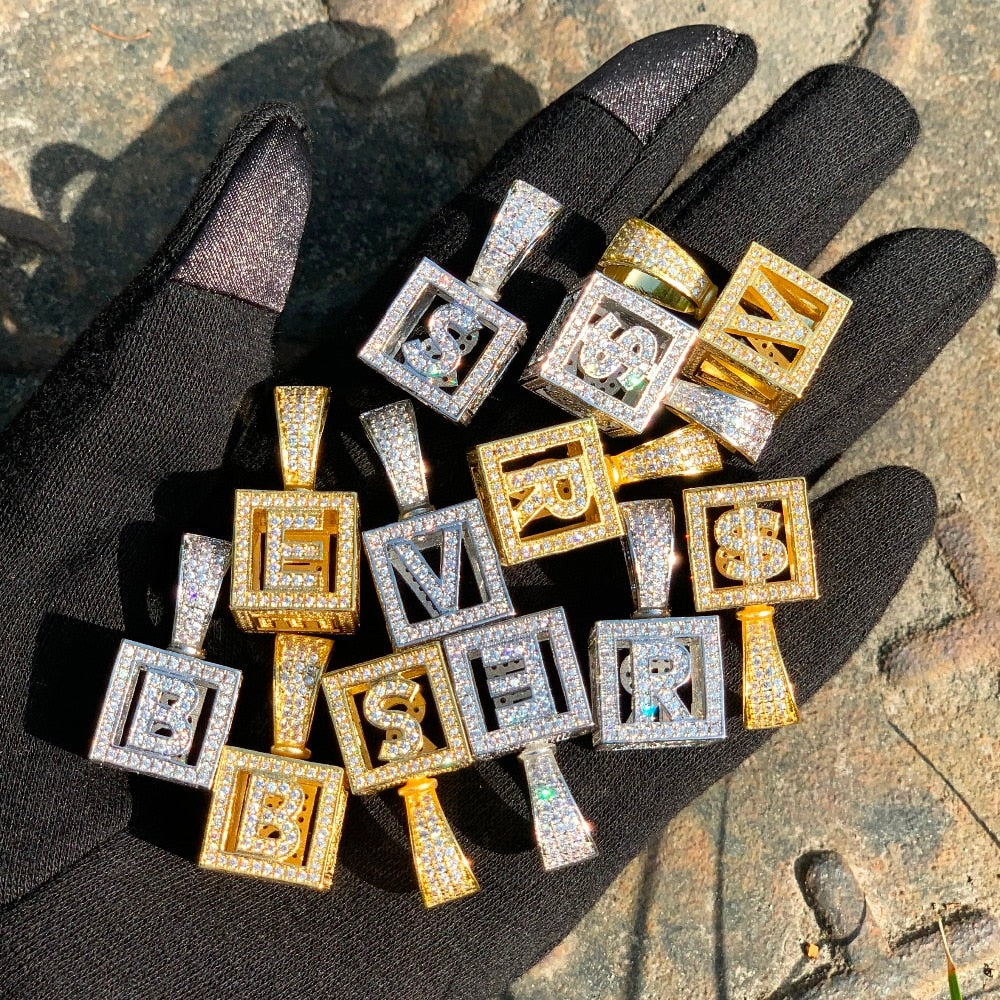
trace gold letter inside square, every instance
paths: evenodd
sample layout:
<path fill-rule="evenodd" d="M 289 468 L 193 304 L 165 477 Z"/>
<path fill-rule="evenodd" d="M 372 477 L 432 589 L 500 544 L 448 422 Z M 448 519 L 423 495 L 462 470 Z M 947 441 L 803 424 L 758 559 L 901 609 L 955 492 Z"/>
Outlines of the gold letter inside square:
<path fill-rule="evenodd" d="M 476 491 L 484 509 L 504 565 L 512 565 L 622 535 L 624 529 L 614 496 L 595 420 L 585 419 L 480 445 L 469 455 Z"/>
<path fill-rule="evenodd" d="M 696 609 L 703 612 L 818 598 L 806 485 L 804 479 L 786 479 L 730 486 L 695 488 L 684 491 L 689 552 Z"/>
<path fill-rule="evenodd" d="M 324 890 L 331 887 L 347 797 L 343 768 L 226 747 L 217 770 L 208 822 L 200 859 L 203 867 L 302 885 Z"/>
<path fill-rule="evenodd" d="M 727 391 L 759 403 L 779 415 L 801 397 L 851 305 L 851 300 L 754 242 L 745 255 L 699 330 L 699 337 L 683 371 L 708 386 Z"/>
<path fill-rule="evenodd" d="M 250 631 L 348 633 L 355 631 L 358 621 L 359 586 L 358 506 L 356 494 L 341 492 L 283 491 L 242 491 L 237 491 L 236 504 L 231 607 L 239 626 Z"/>
<path fill-rule="evenodd" d="M 412 778 L 437 774 L 467 766 L 472 760 L 448 676 L 441 644 L 434 642 L 326 674 L 322 681 L 353 793 L 366 794 L 397 786 Z"/>

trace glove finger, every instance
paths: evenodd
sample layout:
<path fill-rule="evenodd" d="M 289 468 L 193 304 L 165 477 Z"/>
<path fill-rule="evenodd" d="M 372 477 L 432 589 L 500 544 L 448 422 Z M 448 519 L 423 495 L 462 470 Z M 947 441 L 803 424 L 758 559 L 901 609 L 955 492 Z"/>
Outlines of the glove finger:
<path fill-rule="evenodd" d="M 601 855 L 593 862 L 542 875 L 532 849 L 500 854 L 473 844 L 471 853 L 484 891 L 461 904 L 425 911 L 413 891 L 386 890 L 364 879 L 365 865 L 347 860 L 378 845 L 350 843 L 360 828 L 354 814 L 366 807 L 352 800 L 332 898 L 288 887 L 195 871 L 187 861 L 123 834 L 5 913 L 0 942 L 9 956 L 7 984 L 12 997 L 103 995 L 111 983 L 124 983 L 146 995 L 165 995 L 181 980 L 190 996 L 265 996 L 279 969 L 283 988 L 296 996 L 327 989 L 331 981 L 350 981 L 353 996 L 491 997 L 532 965 L 574 926 L 625 865 L 678 810 L 735 767 L 768 737 L 765 733 L 748 733 L 732 718 L 730 739 L 711 747 L 601 755 L 576 740 L 559 746 L 563 771 L 584 812 L 595 822 Z M 929 536 L 936 512 L 933 489 L 917 471 L 899 468 L 878 470 L 849 482 L 813 505 L 822 600 L 779 609 L 777 625 L 786 660 L 802 704 L 841 666 L 880 617 Z M 497 827 L 495 803 L 458 774 L 442 777 L 440 792 L 446 812 L 454 815 L 458 786 L 477 799 L 462 806 L 463 817 L 478 809 L 493 842 L 523 841 L 523 830 Z M 487 787 L 505 788 L 506 771 L 495 761 L 479 769 Z M 185 949 L 163 948 L 164 928 L 185 926 Z M 292 960 L 288 941 L 307 947 L 314 961 Z M 58 948 L 52 947 L 52 924 L 62 927 Z M 243 938 L 243 947 L 230 946 L 236 926 Z M 399 872 L 400 884 L 413 876 Z M 114 934 L 115 948 L 104 946 Z"/>
<path fill-rule="evenodd" d="M 899 89 L 877 75 L 855 66 L 832 64 L 805 75 L 760 118 L 713 157 L 650 215 L 650 221 L 687 247 L 731 272 L 751 241 L 756 241 L 801 267 L 809 263 L 905 157 L 920 134 L 916 112 Z"/>
<path fill-rule="evenodd" d="M 171 591 L 181 530 L 220 530 L 229 501 L 215 505 L 213 522 L 207 498 L 219 487 L 217 476 L 236 410 L 248 388 L 270 372 L 272 328 L 289 281 L 308 204 L 309 159 L 298 113 L 273 105 L 249 116 L 234 132 L 180 223 L 148 266 L 82 336 L 0 440 L 0 528 L 4 537 L 6 571 L 17 584 L 3 589 L 0 610 L 13 641 L 4 644 L 0 666 L 0 738 L 9 751 L 0 774 L 0 798 L 22 805 L 11 811 L 0 855 L 0 899 L 22 893 L 126 824 L 130 808 L 125 775 L 96 767 L 82 760 L 119 635 L 162 641 L 156 620 L 164 611 L 151 594 Z"/>
<path fill-rule="evenodd" d="M 919 377 L 983 302 L 995 281 L 996 261 L 988 248 L 963 232 L 914 228 L 884 236 L 857 250 L 826 274 L 822 279 L 854 300 L 850 313 L 831 345 L 802 403 L 792 408 L 779 422 L 757 466 L 733 459 L 755 478 L 771 478 L 799 474 L 814 478 L 885 413 Z"/>

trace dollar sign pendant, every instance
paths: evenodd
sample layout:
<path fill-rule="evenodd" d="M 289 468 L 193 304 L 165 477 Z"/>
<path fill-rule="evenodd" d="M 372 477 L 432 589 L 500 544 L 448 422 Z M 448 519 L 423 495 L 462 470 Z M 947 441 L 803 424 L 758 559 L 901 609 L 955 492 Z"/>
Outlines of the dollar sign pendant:
<path fill-rule="evenodd" d="M 689 489 L 684 494 L 696 610 L 701 611 L 741 608 L 737 614 L 742 626 L 743 650 L 743 713 L 746 729 L 772 728 L 798 722 L 799 716 L 793 690 L 777 641 L 773 623 L 774 603 L 818 598 L 805 480 L 789 479 L 730 486 Z"/>
<path fill-rule="evenodd" d="M 637 324 L 626 327 L 614 313 L 608 312 L 592 326 L 580 349 L 579 365 L 583 373 L 599 382 L 614 378 L 625 390 L 632 391 L 648 383 L 657 352 L 657 340 L 652 332 Z"/>

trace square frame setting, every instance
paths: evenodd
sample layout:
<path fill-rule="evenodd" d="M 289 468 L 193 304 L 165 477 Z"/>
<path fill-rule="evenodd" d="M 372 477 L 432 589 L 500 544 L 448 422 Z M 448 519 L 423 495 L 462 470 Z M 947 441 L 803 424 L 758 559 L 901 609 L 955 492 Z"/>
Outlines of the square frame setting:
<path fill-rule="evenodd" d="M 352 790 L 356 794 L 368 794 L 397 786 L 412 778 L 431 776 L 465 767 L 473 761 L 456 704 L 441 645 L 435 642 L 404 650 L 360 664 L 327 673 L 321 680 Z M 401 756 L 382 764 L 374 763 L 364 728 L 369 724 L 358 710 L 358 699 L 380 682 L 388 680 L 417 683 L 426 702 L 426 688 L 434 704 L 445 745 L 410 756 Z"/>
<path fill-rule="evenodd" d="M 564 610 L 556 608 L 517 617 L 447 637 L 443 643 L 459 709 L 475 759 L 485 759 L 517 751 L 535 741 L 556 741 L 591 732 L 594 723 L 580 667 L 576 656 Z M 485 653 L 519 663 L 520 669 L 498 676 L 500 694 L 493 694 L 494 698 L 509 698 L 512 703 L 506 710 L 512 714 L 512 721 L 490 729 L 484 709 L 479 681 L 488 685 Z M 557 679 L 561 689 L 558 699 L 566 708 L 558 712 L 551 687 L 552 679 Z M 541 643 L 547 644 L 551 653 L 551 671 L 546 668 Z M 476 662 L 484 671 L 484 677 L 476 677 Z"/>
<path fill-rule="evenodd" d="M 399 522 L 364 532 L 362 538 L 392 643 L 398 649 L 439 638 L 451 632 L 512 616 L 514 608 L 505 583 L 498 553 L 489 531 L 481 505 L 477 500 L 471 500 L 461 504 L 412 516 Z M 392 544 L 401 541 L 412 543 L 420 551 L 425 543 L 432 545 L 435 538 L 443 538 L 445 532 L 457 532 L 460 540 L 457 556 L 459 561 L 455 578 L 456 598 L 460 596 L 461 568 L 464 561 L 468 560 L 481 599 L 478 603 L 443 611 L 419 621 L 411 621 L 404 603 L 399 571 L 394 566 L 391 550 Z M 427 566 L 426 571 L 436 577 L 432 568 Z M 410 589 L 417 594 L 416 583 Z"/>
<path fill-rule="evenodd" d="M 359 621 L 359 586 L 358 501 L 356 493 L 342 492 L 240 490 L 236 491 L 231 597 L 230 607 L 239 627 L 256 632 L 353 633 Z M 330 546 L 334 551 L 331 563 Z"/>
<path fill-rule="evenodd" d="M 815 567 L 811 525 L 805 479 L 796 478 L 726 486 L 693 488 L 683 491 L 695 608 L 702 612 L 814 599 L 819 596 Z M 749 580 L 726 583 L 716 568 L 715 557 L 720 547 L 718 536 L 720 518 L 737 511 L 741 522 L 747 523 L 747 513 L 768 504 L 780 517 L 780 537 L 763 539 L 764 545 L 771 549 L 779 545 L 786 555 L 786 564 L 779 573 L 766 575 L 762 568 L 752 574 Z M 761 548 L 762 536 L 758 535 L 743 544 L 751 567 L 762 560 L 752 552 Z"/>
<path fill-rule="evenodd" d="M 650 299 L 598 272 L 591 275 L 565 302 L 545 333 L 521 379 L 525 386 L 579 417 L 593 416 L 603 431 L 614 436 L 642 433 L 660 407 L 697 337 L 697 329 Z M 587 374 L 584 367 L 587 348 L 598 351 L 602 342 L 608 349 L 618 348 L 622 361 L 603 362 L 611 372 L 600 377 Z M 617 330 L 604 330 L 597 324 L 616 324 Z"/>
<path fill-rule="evenodd" d="M 125 640 L 120 644 L 89 755 L 91 760 L 194 787 L 209 788 L 230 729 L 242 676 L 241 671 L 180 653 Z M 172 730 L 169 736 L 148 731 L 153 726 Z M 194 748 L 198 752 L 194 760 L 187 759 Z M 200 747 L 191 746 L 200 734 Z M 165 744 L 158 753 L 156 743 Z"/>
<path fill-rule="evenodd" d="M 467 424 L 500 379 L 510 362 L 526 339 L 527 327 L 525 323 L 427 258 L 423 257 L 359 353 L 359 358 L 386 378 L 443 416 L 459 424 Z M 491 339 L 452 391 L 447 391 L 432 379 L 421 374 L 401 358 L 402 350 L 437 298 L 447 305 L 455 304 L 474 314 L 481 326 L 479 337 L 487 330 Z"/>
<path fill-rule="evenodd" d="M 718 616 L 676 618 L 640 618 L 600 621 L 595 624 L 590 637 L 590 670 L 596 728 L 594 736 L 594 747 L 602 750 L 653 749 L 696 744 L 723 739 L 726 734 L 725 695 L 720 624 Z M 671 644 L 680 641 L 692 642 L 692 705 L 700 703 L 702 715 L 691 712 L 688 719 L 637 718 L 631 721 L 622 718 L 621 688 L 622 652 L 630 656 L 634 644 Z"/>
<path fill-rule="evenodd" d="M 206 868 L 325 890 L 331 888 L 348 795 L 343 768 L 226 746 L 218 769 L 199 864 Z M 293 830 L 296 838 L 294 848 L 281 854 L 282 831 Z M 279 837 L 261 836 L 260 829 L 278 832 Z M 244 838 L 261 846 L 256 852 L 243 842 Z M 246 830 L 247 822 L 253 822 L 257 830 Z M 294 792 L 296 797 L 289 808 L 288 796 Z"/>

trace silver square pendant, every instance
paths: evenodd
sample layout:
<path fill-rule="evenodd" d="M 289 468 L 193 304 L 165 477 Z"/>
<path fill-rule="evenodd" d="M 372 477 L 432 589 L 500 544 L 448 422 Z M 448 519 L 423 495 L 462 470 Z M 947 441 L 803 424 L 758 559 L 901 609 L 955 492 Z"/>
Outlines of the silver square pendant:
<path fill-rule="evenodd" d="M 91 760 L 197 787 L 209 788 L 232 721 L 241 680 L 240 671 L 191 656 L 126 640 L 120 645 L 90 753 Z"/>
<path fill-rule="evenodd" d="M 459 709 L 474 757 L 483 759 L 517 751 L 535 742 L 565 739 L 592 731 L 593 718 L 563 609 L 557 608 L 506 620 L 446 637 L 443 643 Z"/>
<path fill-rule="evenodd" d="M 523 385 L 577 416 L 593 416 L 605 432 L 611 435 L 639 434 L 646 428 L 672 384 L 695 341 L 697 329 L 644 296 L 600 273 L 594 273 L 567 299 L 551 323 L 522 377 Z"/>
<path fill-rule="evenodd" d="M 363 542 L 392 643 L 398 649 L 439 638 L 456 631 L 509 617 L 515 613 L 502 573 L 499 557 L 479 502 L 472 500 L 440 510 L 430 510 L 363 533 Z"/>

